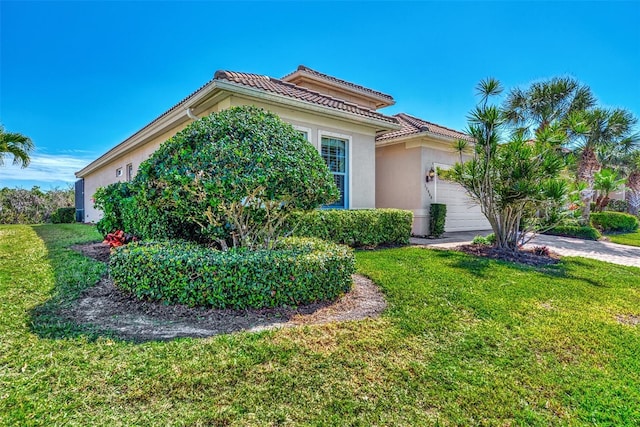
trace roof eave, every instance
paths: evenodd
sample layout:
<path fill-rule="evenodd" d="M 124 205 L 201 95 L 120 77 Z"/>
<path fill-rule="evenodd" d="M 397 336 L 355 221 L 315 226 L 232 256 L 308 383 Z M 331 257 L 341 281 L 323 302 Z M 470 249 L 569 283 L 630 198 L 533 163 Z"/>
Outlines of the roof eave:
<path fill-rule="evenodd" d="M 186 110 L 194 107 L 214 95 L 218 86 L 216 81 L 211 81 L 192 96 L 181 105 L 180 104 L 172 111 L 165 115 L 158 117 L 138 131 L 102 155 L 79 171 L 75 172 L 76 178 L 83 178 L 109 162 L 129 152 L 138 147 L 140 143 L 164 132 L 177 125 L 190 120 L 187 115 Z"/>
<path fill-rule="evenodd" d="M 329 117 L 337 117 L 345 121 L 358 124 L 365 124 L 374 127 L 378 130 L 401 130 L 401 125 L 388 121 L 365 116 L 358 114 L 340 110 L 330 107 L 319 105 L 278 94 L 269 92 L 237 83 L 226 81 L 217 81 L 221 89 L 225 89 L 232 92 L 263 100 L 277 103 L 299 108 L 303 110 L 310 111 Z"/>
<path fill-rule="evenodd" d="M 177 125 L 190 120 L 186 115 L 185 109 L 197 107 L 201 103 L 212 97 L 216 93 L 225 91 L 237 94 L 242 94 L 250 97 L 311 111 L 329 117 L 336 117 L 352 123 L 369 125 L 379 130 L 399 130 L 402 126 L 391 122 L 364 116 L 299 100 L 234 83 L 222 80 L 213 80 L 198 91 L 190 98 L 169 113 L 156 119 L 120 143 L 80 170 L 75 173 L 77 178 L 83 178 L 109 162 L 133 150 L 146 140 L 160 134 Z"/>
<path fill-rule="evenodd" d="M 284 77 L 282 80 L 287 82 L 293 80 L 297 77 L 300 76 L 319 82 L 330 85 L 334 85 L 347 91 L 352 92 L 379 102 L 375 105 L 381 105 L 377 108 L 383 108 L 389 106 L 395 105 L 395 100 L 389 95 L 380 92 L 380 95 L 374 92 L 370 92 L 367 88 L 361 89 L 343 83 L 330 80 L 302 70 L 296 70 L 296 71 Z"/>
<path fill-rule="evenodd" d="M 452 143 L 460 139 L 465 139 L 463 138 L 457 138 L 438 134 L 428 131 L 424 131 L 393 138 L 383 139 L 376 142 L 376 146 L 379 147 L 405 142 L 423 137 L 443 143 Z M 473 144 L 473 141 L 466 139 L 470 144 Z"/>

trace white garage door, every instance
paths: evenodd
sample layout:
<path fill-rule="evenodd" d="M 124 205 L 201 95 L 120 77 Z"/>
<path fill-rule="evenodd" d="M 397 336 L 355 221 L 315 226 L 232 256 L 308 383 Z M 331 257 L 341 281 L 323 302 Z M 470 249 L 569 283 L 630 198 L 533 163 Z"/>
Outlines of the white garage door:
<path fill-rule="evenodd" d="M 447 208 L 445 228 L 446 232 L 463 231 L 489 230 L 491 226 L 482 213 L 479 206 L 473 203 L 466 193 L 464 189 L 458 184 L 438 179 L 437 184 L 437 193 L 434 202 L 446 204 Z"/>

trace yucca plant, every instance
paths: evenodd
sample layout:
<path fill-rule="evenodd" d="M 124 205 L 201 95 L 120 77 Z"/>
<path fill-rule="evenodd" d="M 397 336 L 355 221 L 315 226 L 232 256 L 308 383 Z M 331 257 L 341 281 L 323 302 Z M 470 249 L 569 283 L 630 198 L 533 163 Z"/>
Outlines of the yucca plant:
<path fill-rule="evenodd" d="M 540 224 L 538 213 L 552 206 L 562 206 L 566 203 L 567 185 L 559 175 L 566 164 L 558 148 L 565 140 L 566 134 L 557 121 L 538 127 L 532 131 L 528 128 L 521 128 L 509 133 L 507 109 L 489 102 L 504 91 L 498 80 L 490 78 L 482 81 L 478 85 L 479 103 L 469 116 L 468 132 L 475 140 L 475 150 L 473 159 L 458 163 L 448 172 L 447 177 L 463 186 L 467 192 L 480 206 L 483 213 L 490 223 L 496 238 L 495 245 L 501 250 L 516 251 L 525 241 L 528 232 L 538 231 Z"/>

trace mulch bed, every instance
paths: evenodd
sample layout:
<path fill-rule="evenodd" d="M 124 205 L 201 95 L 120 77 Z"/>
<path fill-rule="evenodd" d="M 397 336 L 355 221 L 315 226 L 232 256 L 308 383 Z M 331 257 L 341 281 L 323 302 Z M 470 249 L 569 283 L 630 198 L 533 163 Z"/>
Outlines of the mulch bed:
<path fill-rule="evenodd" d="M 116 287 L 110 278 L 105 276 L 94 286 L 85 290 L 80 297 L 60 313 L 65 318 L 79 324 L 89 324 L 101 330 L 109 331 L 123 338 L 137 341 L 164 340 L 182 337 L 204 337 L 240 331 L 257 331 L 281 327 L 289 327 L 299 325 L 314 325 L 332 322 L 355 320 L 378 317 L 386 307 L 386 302 L 379 288 L 364 276 L 353 275 L 353 289 L 336 301 L 319 303 L 297 307 L 287 307 L 268 309 L 230 310 L 210 309 L 198 307 L 194 308 L 182 305 L 167 305 L 160 302 L 142 301 Z M 100 243 L 74 245 L 72 249 L 103 262 L 108 262 L 110 251 L 108 245 Z"/>
<path fill-rule="evenodd" d="M 491 246 L 479 244 L 458 245 L 455 249 L 472 255 L 494 259 L 518 263 L 536 267 L 552 265 L 560 262 L 560 256 L 550 251 L 548 255 L 536 254 L 533 249 L 523 249 L 516 252 L 500 250 Z"/>

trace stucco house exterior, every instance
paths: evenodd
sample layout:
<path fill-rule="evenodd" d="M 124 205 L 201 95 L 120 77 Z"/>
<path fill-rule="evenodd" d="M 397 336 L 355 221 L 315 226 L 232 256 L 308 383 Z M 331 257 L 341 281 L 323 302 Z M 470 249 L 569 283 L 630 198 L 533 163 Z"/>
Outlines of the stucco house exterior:
<path fill-rule="evenodd" d="M 468 135 L 400 112 L 394 116 L 401 125 L 401 129 L 380 134 L 376 139 L 376 206 L 381 208 L 390 207 L 412 210 L 414 214 L 412 233 L 420 236 L 428 234 L 429 206 L 433 203 L 441 203 L 447 205 L 445 231 L 462 231 L 487 230 L 492 227 L 482 213 L 479 206 L 474 204 L 460 185 L 438 178 L 437 171 L 448 169 L 461 160 L 460 155 L 453 147 L 458 139 L 468 140 L 470 147 L 473 141 Z M 462 153 L 462 161 L 470 159 L 470 149 Z"/>
<path fill-rule="evenodd" d="M 262 75 L 229 71 L 217 71 L 213 78 L 160 116 L 77 172 L 76 195 L 77 220 L 84 222 L 96 222 L 102 214 L 93 207 L 92 198 L 97 188 L 116 182 L 129 180 L 134 177 L 140 163 L 147 159 L 161 144 L 194 120 L 233 106 L 254 105 L 274 112 L 301 132 L 318 150 L 329 166 L 342 195 L 341 199 L 330 207 L 348 209 L 391 207 L 413 210 L 415 216 L 413 234 L 425 235 L 429 204 L 434 201 L 451 204 L 447 231 L 487 229 L 478 216 L 479 209 L 468 209 L 468 198 L 457 185 L 440 181 L 425 186 L 425 174 L 434 166 L 445 166 L 454 164 L 458 155 L 452 148 L 456 139 L 465 135 L 405 114 L 385 115 L 377 110 L 395 104 L 392 96 L 322 73 L 301 65 L 293 72 L 279 79 Z"/>

